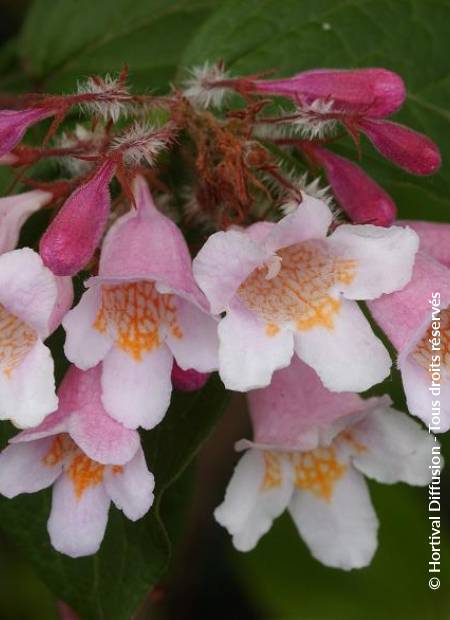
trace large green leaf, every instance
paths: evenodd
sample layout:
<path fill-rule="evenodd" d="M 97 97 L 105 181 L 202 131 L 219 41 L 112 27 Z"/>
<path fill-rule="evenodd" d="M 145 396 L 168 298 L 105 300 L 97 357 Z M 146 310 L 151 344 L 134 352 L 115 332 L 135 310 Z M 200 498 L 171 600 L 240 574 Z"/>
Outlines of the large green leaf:
<path fill-rule="evenodd" d="M 128 620 L 145 595 L 161 577 L 167 568 L 171 555 L 172 539 L 177 536 L 178 525 L 169 509 L 180 493 L 174 484 L 190 462 L 210 432 L 221 413 L 227 400 L 224 388 L 217 376 L 213 376 L 202 391 L 192 394 L 176 394 L 166 418 L 156 429 L 143 435 L 144 446 L 149 467 L 154 472 L 157 484 L 155 503 L 148 515 L 135 523 L 130 522 L 117 509 L 111 509 L 106 535 L 100 550 L 95 556 L 77 559 L 68 558 L 56 552 L 50 547 L 46 530 L 46 523 L 50 506 L 50 492 L 20 496 L 12 500 L 0 499 L 0 523 L 5 534 L 14 541 L 36 567 L 39 574 L 59 598 L 65 600 L 77 610 L 85 620 Z M 4 423 L 0 430 L 5 441 L 11 429 Z"/>
<path fill-rule="evenodd" d="M 442 151 L 444 164 L 440 174 L 428 179 L 410 176 L 386 162 L 367 144 L 363 150 L 363 167 L 384 185 L 397 201 L 401 217 L 422 217 L 427 219 L 448 220 L 450 212 L 450 141 L 446 139 L 450 131 L 450 57 L 448 53 L 448 41 L 450 37 L 450 0 L 283 0 L 229 0 L 203 24 L 187 48 L 183 60 L 187 67 L 206 61 L 224 59 L 235 75 L 275 68 L 277 75 L 291 75 L 302 70 L 320 67 L 336 67 L 383 66 L 399 72 L 405 80 L 408 90 L 408 100 L 398 119 L 427 134 L 438 143 Z M 348 145 L 342 152 L 351 153 Z"/>
<path fill-rule="evenodd" d="M 27 73 L 39 87 L 47 89 L 73 89 L 77 80 L 89 74 L 119 71 L 127 63 L 130 67 L 133 86 L 148 89 L 167 87 L 178 63 L 179 56 L 195 30 L 209 13 L 217 0 L 82 0 L 65 0 L 58 2 L 51 0 L 36 0 L 29 11 L 23 30 L 20 49 L 23 65 Z"/>

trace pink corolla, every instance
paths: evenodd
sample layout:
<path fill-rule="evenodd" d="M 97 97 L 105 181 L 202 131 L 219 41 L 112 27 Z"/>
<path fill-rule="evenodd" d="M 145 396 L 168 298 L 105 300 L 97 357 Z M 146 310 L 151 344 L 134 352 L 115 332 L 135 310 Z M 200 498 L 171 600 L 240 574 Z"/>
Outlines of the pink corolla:
<path fill-rule="evenodd" d="M 369 303 L 369 308 L 373 316 L 398 351 L 397 365 L 401 373 L 409 411 L 420 418 L 437 432 L 447 431 L 450 427 L 450 270 L 425 253 L 418 252 L 411 281 L 403 290 L 389 295 L 385 295 Z"/>
<path fill-rule="evenodd" d="M 341 225 L 331 235 L 327 236 L 332 220 L 331 210 L 320 200 L 305 195 L 299 207 L 276 224 L 266 223 L 256 224 L 246 231 L 232 230 L 216 233 L 210 237 L 194 260 L 194 276 L 209 300 L 213 314 L 226 313 L 219 323 L 219 372 L 227 388 L 239 391 L 245 391 L 268 385 L 274 370 L 288 366 L 294 352 L 317 372 L 326 386 L 333 391 L 362 391 L 381 381 L 389 374 L 391 362 L 386 349 L 375 335 L 355 300 L 373 299 L 385 293 L 400 289 L 409 281 L 418 244 L 418 237 L 411 229 L 398 227 L 384 228 L 368 225 Z"/>
<path fill-rule="evenodd" d="M 206 300 L 193 279 L 191 257 L 182 233 L 172 221 L 160 213 L 154 205 L 145 180 L 139 176 L 135 181 L 134 192 L 137 209 L 121 217 L 111 229 L 105 239 L 102 249 L 98 276 L 87 280 L 87 289 L 78 305 L 65 317 L 63 324 L 67 334 L 65 348 L 66 356 L 81 369 L 91 368 L 102 360 L 102 401 L 109 414 L 129 427 L 151 428 L 161 421 L 169 405 L 172 390 L 171 377 L 173 357 L 183 370 L 192 369 L 202 372 L 209 372 L 217 368 L 217 321 L 210 316 Z"/>
<path fill-rule="evenodd" d="M 334 110 L 353 114 L 357 113 L 376 118 L 388 116 L 398 110 L 404 102 L 406 94 L 404 83 L 400 76 L 393 72 L 380 68 L 369 68 L 349 70 L 324 69 L 305 71 L 289 78 L 249 82 L 249 89 L 259 92 L 292 97 L 298 102 L 310 104 L 319 99 L 332 101 Z"/>
<path fill-rule="evenodd" d="M 391 408 L 389 397 L 364 399 L 353 393 L 330 394 L 323 386 L 314 371 L 297 360 L 288 368 L 277 372 L 270 387 L 248 393 L 248 397 L 254 432 L 254 441 L 240 440 L 235 449 L 246 451 L 238 463 L 227 489 L 224 501 L 215 511 L 215 519 L 229 531 L 238 550 L 250 551 L 270 528 L 274 520 L 287 508 L 299 533 L 315 558 L 326 565 L 347 570 L 368 566 L 377 548 L 378 520 L 370 499 L 365 476 L 389 484 L 401 481 L 414 485 L 427 485 L 430 481 L 431 450 L 436 444 L 432 436 L 406 415 Z"/>
<path fill-rule="evenodd" d="M 138 432 L 125 427 L 108 416 L 101 403 L 100 366 L 86 372 L 70 367 L 59 389 L 59 408 L 38 426 L 20 433 L 10 440 L 10 444 L 0 455 L 0 493 L 11 498 L 23 493 L 33 493 L 53 485 L 52 504 L 47 526 L 51 543 L 58 551 L 74 557 L 93 554 L 99 549 L 106 528 L 111 500 L 131 520 L 137 520 L 146 514 L 153 502 L 154 479 L 147 467 Z"/>
<path fill-rule="evenodd" d="M 84 267 L 92 257 L 102 237 L 110 211 L 110 203 L 109 184 L 116 171 L 116 164 L 112 161 L 106 161 L 87 182 L 78 187 L 68 198 L 55 218 L 50 224 L 41 240 L 40 247 L 40 253 L 44 262 L 56 275 L 67 276 L 74 275 Z"/>
<path fill-rule="evenodd" d="M 39 190 L 33 190 L 19 194 L 0 198 L 0 254 L 14 249 L 17 245 L 21 229 L 26 220 L 34 213 L 51 201 L 53 197 L 52 193 Z"/>
<path fill-rule="evenodd" d="M 336 198 L 343 210 L 352 222 L 359 224 L 369 223 L 381 226 L 389 226 L 396 220 L 396 205 L 390 196 L 356 164 L 350 161 L 312 143 L 309 143 L 306 152 L 310 152 L 312 156 L 324 169 L 329 183 Z"/>
<path fill-rule="evenodd" d="M 36 107 L 19 110 L 0 110 L 0 157 L 9 153 L 22 139 L 25 133 L 30 126 L 46 118 L 55 114 L 55 110 L 48 107 Z"/>
<path fill-rule="evenodd" d="M 11 419 L 18 427 L 28 427 L 40 423 L 45 416 L 56 409 L 58 403 L 55 391 L 55 385 L 53 373 L 53 362 L 49 349 L 42 343 L 58 326 L 64 314 L 71 305 L 73 293 L 70 279 L 55 277 L 53 273 L 44 266 L 39 255 L 29 248 L 25 248 L 8 252 L 0 255 L 0 419 Z"/>

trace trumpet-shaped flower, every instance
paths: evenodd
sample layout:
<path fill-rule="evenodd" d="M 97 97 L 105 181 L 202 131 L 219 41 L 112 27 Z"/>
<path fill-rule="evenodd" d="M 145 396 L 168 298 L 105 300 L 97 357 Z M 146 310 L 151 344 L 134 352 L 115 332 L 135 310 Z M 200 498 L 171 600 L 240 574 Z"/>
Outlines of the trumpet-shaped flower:
<path fill-rule="evenodd" d="M 59 324 L 64 314 L 72 304 L 72 285 L 69 279 L 56 277 L 43 264 L 39 255 L 29 248 L 24 248 L 0 255 L 0 419 L 10 419 L 19 427 L 35 426 L 48 414 L 56 409 L 58 403 L 55 393 L 55 386 L 53 372 L 53 362 L 50 352 L 43 342 Z"/>
<path fill-rule="evenodd" d="M 19 194 L 0 198 L 0 254 L 15 249 L 18 242 L 21 229 L 28 217 L 50 202 L 53 197 L 52 193 L 39 190 L 33 190 Z"/>
<path fill-rule="evenodd" d="M 315 558 L 326 565 L 344 569 L 360 568 L 369 564 L 376 550 L 378 521 L 371 502 L 364 476 L 389 484 L 400 481 L 415 485 L 427 485 L 431 478 L 429 466 L 432 446 L 436 445 L 432 437 L 408 416 L 391 408 L 389 398 L 373 398 L 365 401 L 356 394 L 334 394 L 327 391 L 313 371 L 298 360 L 288 368 L 277 372 L 271 386 L 248 394 L 255 437 L 254 443 L 243 439 L 235 448 L 247 450 L 238 463 L 227 489 L 224 501 L 215 511 L 215 519 L 232 534 L 234 546 L 241 551 L 250 551 L 270 528 L 275 519 L 287 508 L 299 533 Z"/>
<path fill-rule="evenodd" d="M 154 205 L 145 180 L 139 176 L 135 181 L 134 190 L 137 210 L 122 216 L 110 230 L 103 245 L 98 276 L 87 281 L 88 289 L 77 306 L 65 317 L 63 324 L 67 333 L 65 349 L 67 357 L 82 369 L 91 368 L 103 359 L 102 374 L 103 404 L 110 415 L 132 428 L 139 426 L 151 428 L 161 421 L 169 405 L 171 393 L 171 371 L 174 356 L 180 368 L 208 372 L 217 368 L 217 321 L 209 315 L 206 301 L 194 281 L 190 255 L 182 234 L 173 222 L 159 212 Z"/>
<path fill-rule="evenodd" d="M 126 428 L 108 416 L 101 403 L 100 366 L 85 372 L 71 366 L 59 389 L 59 408 L 37 427 L 21 432 L 10 441 L 10 445 L 0 454 L 0 492 L 7 497 L 14 497 L 22 493 L 32 493 L 53 485 L 52 506 L 47 526 L 52 545 L 60 552 L 76 557 L 92 554 L 98 550 L 104 535 L 111 500 L 132 521 L 142 517 L 153 504 L 154 477 L 148 470 L 137 432 Z"/>
<path fill-rule="evenodd" d="M 401 372 L 409 411 L 431 426 L 435 432 L 444 432 L 450 429 L 450 270 L 423 252 L 418 252 L 411 281 L 403 290 L 390 295 L 385 295 L 369 303 L 371 313 L 398 351 L 398 366 Z"/>
<path fill-rule="evenodd" d="M 355 300 L 373 299 L 385 293 L 400 289 L 409 281 L 418 244 L 417 235 L 409 229 L 397 227 L 383 228 L 370 225 L 341 225 L 327 238 L 332 218 L 331 210 L 321 201 L 305 195 L 298 209 L 275 224 L 257 224 L 246 231 L 232 230 L 212 235 L 194 260 L 194 276 L 210 302 L 213 313 L 227 312 L 219 324 L 219 371 L 226 387 L 240 392 L 268 385 L 274 370 L 288 366 L 294 351 L 300 358 L 317 371 L 325 386 L 334 391 L 362 391 L 385 378 L 389 373 L 391 363 L 387 351 L 375 336 Z"/>

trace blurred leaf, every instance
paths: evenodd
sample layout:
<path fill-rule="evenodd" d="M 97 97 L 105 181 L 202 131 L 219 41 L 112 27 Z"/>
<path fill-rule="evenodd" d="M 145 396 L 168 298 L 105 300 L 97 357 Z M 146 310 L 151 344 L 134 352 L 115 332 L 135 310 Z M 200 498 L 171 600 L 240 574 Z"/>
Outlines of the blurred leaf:
<path fill-rule="evenodd" d="M 166 502 L 179 507 L 182 492 L 173 485 L 194 457 L 202 443 L 206 439 L 224 408 L 227 399 L 224 388 L 217 376 L 213 376 L 202 391 L 190 394 L 174 394 L 172 405 L 163 422 L 151 432 L 143 434 L 143 439 L 148 465 L 155 475 L 157 486 L 155 503 L 147 516 L 135 523 L 128 520 L 116 509 L 112 508 L 106 535 L 100 550 L 95 556 L 72 559 L 58 553 L 49 546 L 46 524 L 50 508 L 50 491 L 20 496 L 12 500 L 0 499 L 0 521 L 2 529 L 26 555 L 35 566 L 39 574 L 59 598 L 64 600 L 80 613 L 84 620 L 128 620 L 144 597 L 159 580 L 168 566 L 173 540 L 180 526 L 179 521 L 172 515 L 165 521 Z M 11 433 L 11 426 L 3 424 L 0 428 L 4 442 Z"/>
<path fill-rule="evenodd" d="M 268 612 L 263 616 L 266 620 L 376 620 L 382 618 L 395 618 L 399 620 L 448 620 L 449 589 L 445 577 L 450 569 L 450 539 L 444 530 L 441 540 L 441 589 L 433 591 L 428 588 L 428 561 L 432 558 L 427 536 L 431 533 L 427 512 L 427 490 L 410 488 L 404 485 L 389 485 L 373 484 L 371 489 L 375 507 L 380 521 L 379 548 L 370 567 L 348 572 L 325 567 L 312 558 L 287 515 L 279 519 L 253 552 L 244 555 L 233 551 L 232 558 L 256 603 Z"/>
<path fill-rule="evenodd" d="M 24 25 L 21 43 L 21 52 L 24 65 L 29 75 L 38 83 L 44 83 L 47 90 L 62 89 L 74 90 L 77 80 L 89 74 L 119 71 L 128 63 L 131 71 L 131 80 L 134 87 L 150 89 L 160 88 L 167 89 L 176 67 L 181 53 L 195 30 L 207 16 L 216 3 L 216 0 L 100 0 L 66 0 L 56 3 L 52 0 L 36 0 L 32 5 Z"/>
<path fill-rule="evenodd" d="M 362 164 L 396 199 L 401 217 L 420 217 L 437 220 L 448 220 L 450 212 L 450 140 L 446 139 L 450 131 L 450 56 L 447 51 L 450 35 L 450 0 L 283 0 L 247 0 L 228 0 L 206 21 L 193 38 L 183 57 L 183 64 L 188 67 L 209 60 L 224 59 L 234 76 L 273 69 L 280 75 L 289 76 L 303 70 L 322 67 L 351 67 L 380 66 L 397 71 L 405 80 L 410 95 L 397 119 L 432 137 L 441 148 L 444 163 L 441 173 L 431 178 L 414 177 L 403 172 L 381 158 L 365 140 Z M 341 151 L 355 158 L 354 149 L 348 146 Z"/>

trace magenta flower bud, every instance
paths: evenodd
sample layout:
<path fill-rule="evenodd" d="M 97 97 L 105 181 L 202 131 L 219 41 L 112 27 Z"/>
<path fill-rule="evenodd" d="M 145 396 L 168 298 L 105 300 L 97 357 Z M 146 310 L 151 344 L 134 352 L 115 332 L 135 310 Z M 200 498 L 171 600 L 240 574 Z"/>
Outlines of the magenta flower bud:
<path fill-rule="evenodd" d="M 323 166 L 332 189 L 339 203 L 352 222 L 359 224 L 373 224 L 388 227 L 396 220 L 396 205 L 390 196 L 356 164 L 325 149 L 313 146 L 311 150 L 316 160 Z"/>
<path fill-rule="evenodd" d="M 255 90 L 275 94 L 292 97 L 308 104 L 318 99 L 329 99 L 333 101 L 335 110 L 372 117 L 385 117 L 397 111 L 403 103 L 406 95 L 405 86 L 400 76 L 390 71 L 380 68 L 370 68 L 366 69 L 346 70 L 325 69 L 306 71 L 287 79 L 260 81 L 255 82 Z"/>
<path fill-rule="evenodd" d="M 412 174 L 417 175 L 429 175 L 437 172 L 441 164 L 441 158 L 439 150 L 435 143 L 426 136 L 409 128 L 399 124 L 388 121 L 378 121 L 365 119 L 360 121 L 359 127 L 367 136 L 378 151 L 385 157 Z"/>
<path fill-rule="evenodd" d="M 73 276 L 84 267 L 92 257 L 102 237 L 110 210 L 110 203 L 109 184 L 116 171 L 116 163 L 106 160 L 89 181 L 77 188 L 69 197 L 42 237 L 40 245 L 40 251 L 44 264 L 48 267 L 57 275 Z"/>
<path fill-rule="evenodd" d="M 21 110 L 0 110 L 0 157 L 10 152 L 22 139 L 27 129 L 32 125 L 54 114 L 54 110 L 48 108 L 41 107 L 37 108 L 32 108 Z"/>
<path fill-rule="evenodd" d="M 205 385 L 210 375 L 210 373 L 199 372 L 193 369 L 183 370 L 174 359 L 171 377 L 173 387 L 178 390 L 188 392 L 199 390 Z"/>

